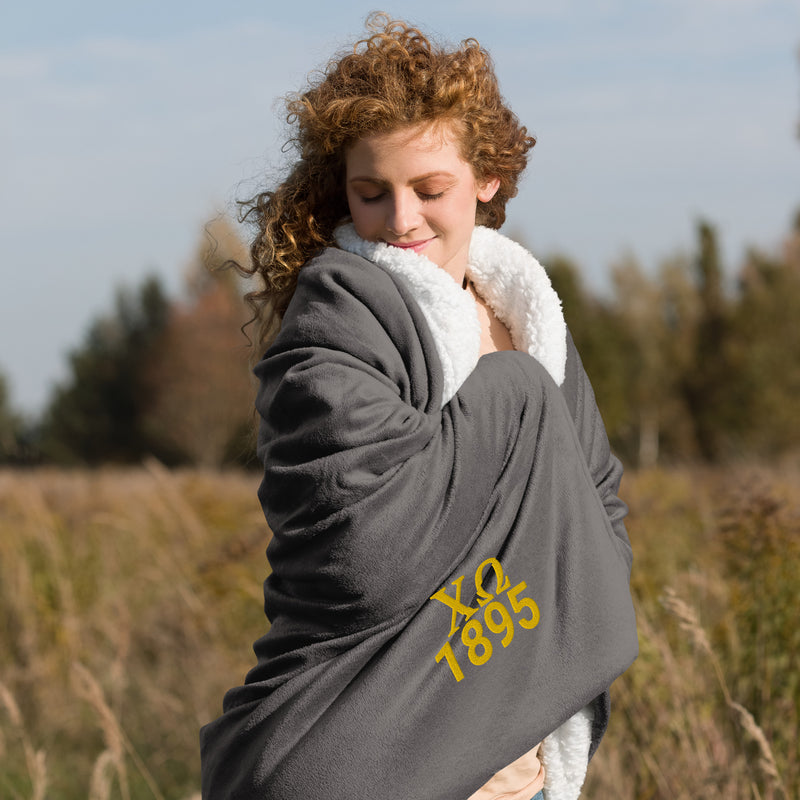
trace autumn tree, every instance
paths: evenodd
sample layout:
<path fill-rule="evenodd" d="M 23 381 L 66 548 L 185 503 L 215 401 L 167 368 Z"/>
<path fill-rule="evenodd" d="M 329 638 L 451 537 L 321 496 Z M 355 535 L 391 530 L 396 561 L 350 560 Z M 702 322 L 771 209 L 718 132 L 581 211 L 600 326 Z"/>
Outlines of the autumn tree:
<path fill-rule="evenodd" d="M 615 355 L 624 365 L 629 403 L 631 441 L 627 444 L 640 466 L 653 466 L 664 456 L 669 459 L 696 456 L 695 433 L 683 394 L 684 379 L 694 368 L 700 304 L 687 259 L 678 256 L 665 260 L 654 274 L 647 274 L 631 255 L 615 265 L 611 272 L 614 291 L 614 314 L 627 345 Z"/>
<path fill-rule="evenodd" d="M 186 274 L 187 298 L 171 308 L 161 345 L 149 361 L 147 375 L 151 399 L 145 418 L 146 429 L 151 437 L 167 443 L 193 463 L 211 467 L 218 466 L 230 457 L 239 459 L 253 448 L 247 435 L 254 423 L 252 414 L 254 391 L 248 366 L 249 346 L 241 327 L 247 319 L 236 272 L 226 266 L 231 262 L 246 263 L 247 251 L 231 225 L 225 218 L 219 218 L 209 225 Z"/>
<path fill-rule="evenodd" d="M 659 456 L 660 427 L 664 416 L 662 406 L 668 393 L 667 388 L 669 381 L 665 356 L 665 341 L 667 337 L 664 318 L 661 312 L 661 299 L 658 283 L 645 274 L 637 261 L 630 254 L 612 268 L 612 277 L 615 293 L 617 317 L 625 333 L 628 343 L 625 373 L 631 424 L 638 465 L 646 467 L 655 466 Z"/>
<path fill-rule="evenodd" d="M 659 455 L 669 460 L 684 460 L 697 458 L 698 452 L 694 426 L 683 389 L 684 377 L 694 369 L 695 359 L 695 344 L 701 310 L 701 305 L 694 279 L 691 260 L 683 255 L 677 255 L 662 261 L 657 274 L 658 294 L 657 318 L 660 329 L 660 357 L 662 362 L 659 407 L 660 420 L 659 429 Z"/>

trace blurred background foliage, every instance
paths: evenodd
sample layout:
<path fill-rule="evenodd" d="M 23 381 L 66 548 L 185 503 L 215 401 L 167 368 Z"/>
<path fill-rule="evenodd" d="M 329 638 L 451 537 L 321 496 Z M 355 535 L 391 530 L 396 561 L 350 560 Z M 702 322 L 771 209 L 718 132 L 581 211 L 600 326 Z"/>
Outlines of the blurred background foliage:
<path fill-rule="evenodd" d="M 738 272 L 723 267 L 716 228 L 706 220 L 697 222 L 695 253 L 668 258 L 655 270 L 647 270 L 630 255 L 611 266 L 609 290 L 594 294 L 582 282 L 580 266 L 559 253 L 542 259 L 562 300 L 566 318 L 594 388 L 612 444 L 626 464 L 643 467 L 688 462 L 720 463 L 791 456 L 800 450 L 800 417 L 797 413 L 800 377 L 800 214 L 776 252 L 746 252 Z M 81 465 L 134 464 L 151 454 L 167 465 L 219 466 L 253 461 L 253 384 L 249 376 L 250 348 L 245 326 L 249 316 L 241 297 L 246 289 L 226 262 L 247 263 L 247 251 L 233 224 L 222 216 L 208 226 L 186 271 L 183 297 L 169 299 L 157 277 L 149 277 L 137 288 L 119 290 L 113 310 L 90 323 L 83 343 L 70 355 L 68 378 L 56 387 L 40 419 L 29 419 L 9 405 L 7 385 L 0 374 L 0 463 Z"/>
<path fill-rule="evenodd" d="M 610 297 L 595 296 L 582 285 L 578 266 L 559 256 L 546 260 L 553 284 L 562 298 L 565 315 L 593 386 L 613 446 L 626 463 L 640 467 L 689 462 L 718 463 L 789 456 L 800 448 L 800 418 L 796 412 L 800 375 L 800 242 L 800 212 L 778 253 L 748 252 L 737 275 L 722 266 L 716 229 L 704 219 L 697 224 L 695 253 L 666 260 L 654 273 L 647 272 L 631 255 L 612 266 Z"/>
<path fill-rule="evenodd" d="M 226 265 L 247 263 L 247 250 L 229 219 L 221 216 L 205 227 L 196 251 L 185 270 L 184 289 L 181 298 L 168 298 L 157 275 L 146 278 L 139 287 L 119 289 L 113 309 L 90 323 L 83 343 L 69 355 L 68 378 L 57 386 L 39 419 L 29 420 L 9 406 L 6 385 L 0 375 L 0 463 L 87 466 L 134 464 L 151 455 L 166 465 L 219 466 L 225 464 L 246 464 L 253 456 L 253 386 L 248 372 L 249 344 L 243 328 L 248 319 L 237 272 Z"/>

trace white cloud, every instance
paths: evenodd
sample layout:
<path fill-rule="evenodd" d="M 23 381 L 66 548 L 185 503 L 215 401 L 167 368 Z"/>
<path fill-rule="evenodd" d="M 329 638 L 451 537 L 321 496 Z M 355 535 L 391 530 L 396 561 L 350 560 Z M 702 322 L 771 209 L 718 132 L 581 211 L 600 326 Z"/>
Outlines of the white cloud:
<path fill-rule="evenodd" d="M 46 74 L 48 66 L 47 59 L 40 53 L 4 54 L 0 53 L 0 81 L 5 82 L 30 80 L 40 78 Z"/>

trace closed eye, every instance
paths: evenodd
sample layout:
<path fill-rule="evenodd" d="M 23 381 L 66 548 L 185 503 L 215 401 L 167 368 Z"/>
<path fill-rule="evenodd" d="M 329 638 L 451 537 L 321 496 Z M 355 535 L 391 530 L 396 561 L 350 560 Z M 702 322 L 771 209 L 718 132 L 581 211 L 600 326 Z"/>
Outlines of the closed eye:
<path fill-rule="evenodd" d="M 445 192 L 432 193 L 428 193 L 417 191 L 417 196 L 424 202 L 434 201 L 442 197 Z M 361 196 L 360 200 L 367 204 L 378 202 L 385 196 L 385 193 L 381 193 L 373 196 Z"/>

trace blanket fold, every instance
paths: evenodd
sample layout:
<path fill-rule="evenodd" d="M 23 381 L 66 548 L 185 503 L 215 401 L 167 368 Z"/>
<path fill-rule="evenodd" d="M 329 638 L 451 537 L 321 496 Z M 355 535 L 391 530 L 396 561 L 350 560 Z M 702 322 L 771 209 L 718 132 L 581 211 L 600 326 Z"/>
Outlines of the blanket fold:
<path fill-rule="evenodd" d="M 445 380 L 436 341 L 409 284 L 374 262 L 331 248 L 304 267 L 277 339 L 258 366 L 259 454 L 266 467 L 259 495 L 273 535 L 267 554 L 273 571 L 265 583 L 265 605 L 272 628 L 254 647 L 258 660 L 244 684 L 226 694 L 223 716 L 202 730 L 203 792 L 206 798 L 449 800 L 470 796 L 487 778 L 536 744 L 603 693 L 636 656 L 635 622 L 628 587 L 631 553 L 623 525 L 624 506 L 616 497 L 620 465 L 611 455 L 589 384 L 568 336 L 562 386 L 540 362 L 524 351 L 482 356 L 443 407 Z M 595 718 L 595 748 L 605 722 Z"/>

